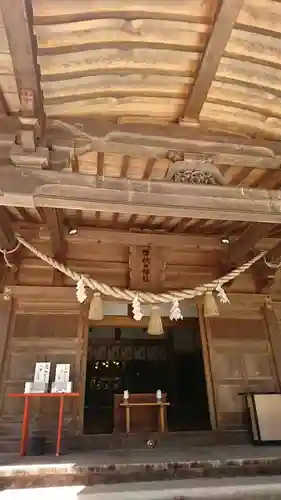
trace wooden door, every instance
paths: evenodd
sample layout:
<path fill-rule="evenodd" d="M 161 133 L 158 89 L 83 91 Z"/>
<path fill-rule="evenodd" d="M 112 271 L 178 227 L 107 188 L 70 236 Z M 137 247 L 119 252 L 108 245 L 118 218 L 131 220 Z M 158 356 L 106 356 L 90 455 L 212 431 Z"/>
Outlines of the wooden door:
<path fill-rule="evenodd" d="M 270 344 L 268 340 L 266 328 L 263 319 L 227 318 L 208 318 L 210 361 L 213 384 L 216 415 L 218 428 L 241 428 L 245 426 L 245 406 L 244 399 L 239 393 L 247 391 L 273 391 L 277 389 L 277 381 Z"/>

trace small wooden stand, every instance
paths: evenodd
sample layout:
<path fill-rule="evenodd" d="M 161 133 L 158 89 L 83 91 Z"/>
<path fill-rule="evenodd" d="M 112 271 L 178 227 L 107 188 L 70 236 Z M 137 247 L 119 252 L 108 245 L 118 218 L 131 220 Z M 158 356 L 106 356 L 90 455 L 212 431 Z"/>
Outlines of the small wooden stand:
<path fill-rule="evenodd" d="M 132 407 L 141 406 L 152 406 L 159 407 L 159 432 L 163 433 L 167 431 L 166 425 L 165 422 L 166 422 L 165 413 L 166 407 L 170 405 L 170 403 L 166 402 L 156 401 L 154 402 L 135 402 L 129 403 L 131 402 L 126 402 L 120 403 L 120 406 L 125 408 L 126 433 L 129 434 L 131 431 L 131 409 Z"/>
<path fill-rule="evenodd" d="M 20 450 L 20 455 L 25 457 L 26 453 L 26 448 L 28 436 L 29 412 L 29 408 L 30 398 L 60 398 L 59 416 L 58 420 L 57 435 L 56 452 L 56 456 L 60 456 L 60 451 L 62 431 L 63 420 L 64 406 L 64 402 L 65 398 L 72 397 L 79 397 L 79 393 L 17 393 L 15 394 L 9 394 L 8 397 L 19 398 L 24 398 L 24 411 L 23 415 L 22 428 Z"/>

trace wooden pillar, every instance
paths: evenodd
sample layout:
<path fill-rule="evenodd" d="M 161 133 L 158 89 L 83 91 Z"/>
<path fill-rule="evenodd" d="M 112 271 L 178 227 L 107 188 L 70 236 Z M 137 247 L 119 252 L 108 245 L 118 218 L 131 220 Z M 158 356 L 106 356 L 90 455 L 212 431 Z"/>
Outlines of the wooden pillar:
<path fill-rule="evenodd" d="M 13 314 L 13 300 L 12 296 L 9 296 L 9 293 L 1 294 L 0 299 L 0 396 L 1 406 L 2 408 L 3 397 L 3 393 L 5 382 L 5 367 L 7 364 L 6 356 L 5 355 L 8 349 L 9 342 L 12 334 L 12 328 L 11 326 Z"/>
<path fill-rule="evenodd" d="M 209 325 L 207 325 L 205 319 L 202 305 L 198 303 L 198 313 L 200 332 L 201 341 L 203 358 L 204 364 L 205 377 L 207 389 L 207 393 L 209 406 L 209 413 L 211 426 L 212 430 L 216 430 L 218 426 L 217 423 L 216 407 L 215 402 L 214 386 L 211 368 L 210 357 L 210 351 L 209 346 L 210 338 Z"/>
<path fill-rule="evenodd" d="M 90 295 L 85 303 L 81 305 L 80 313 L 78 323 L 78 343 L 81 353 L 80 362 L 78 366 L 78 375 L 79 379 L 78 386 L 78 391 L 80 395 L 78 402 L 78 430 L 79 434 L 83 434 L 84 422 L 85 391 L 86 379 L 87 358 L 88 350 L 88 342 L 89 324 L 88 317 L 89 307 L 92 296 L 92 293 Z"/>
<path fill-rule="evenodd" d="M 11 318 L 13 301 L 11 297 L 6 296 L 6 300 L 3 295 L 3 293 L 0 297 L 0 374 L 2 373 L 2 369 L 5 352 L 9 332 L 10 320 Z"/>
<path fill-rule="evenodd" d="M 272 349 L 272 354 L 276 372 L 277 373 L 278 385 L 280 391 L 281 389 L 281 333 L 279 328 L 278 319 L 274 310 L 273 304 L 270 299 L 266 299 L 265 306 L 264 304 L 263 311 L 265 320 L 267 328 L 268 334 Z"/>

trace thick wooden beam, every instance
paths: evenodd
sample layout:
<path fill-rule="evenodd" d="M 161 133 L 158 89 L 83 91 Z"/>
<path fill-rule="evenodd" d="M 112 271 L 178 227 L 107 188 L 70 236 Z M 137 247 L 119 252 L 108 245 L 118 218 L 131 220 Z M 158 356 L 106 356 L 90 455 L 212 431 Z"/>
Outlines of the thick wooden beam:
<path fill-rule="evenodd" d="M 276 284 L 276 281 L 280 275 L 280 268 L 276 267 L 277 268 L 266 265 L 266 262 L 272 262 L 278 264 L 281 260 L 281 244 L 280 239 L 273 247 L 269 249 L 265 257 L 265 261 L 263 260 L 258 261 L 252 268 L 253 275 L 256 283 L 257 289 L 259 292 L 266 291 L 268 292 L 272 291 Z"/>
<path fill-rule="evenodd" d="M 239 265 L 243 263 L 246 260 L 249 253 L 258 243 L 262 239 L 268 234 L 271 229 L 272 229 L 273 225 L 269 224 L 258 223 L 256 224 L 250 224 L 237 240 L 230 244 L 228 253 L 229 257 L 229 260 L 232 264 Z"/>
<path fill-rule="evenodd" d="M 0 208 L 0 246 L 2 250 L 9 250 L 13 249 L 16 245 L 16 240 L 11 226 L 12 222 L 7 211 L 2 205 Z"/>
<path fill-rule="evenodd" d="M 183 248 L 187 250 L 195 250 L 199 248 L 207 251 L 218 250 L 226 253 L 226 245 L 221 242 L 221 237 L 208 235 L 198 235 L 171 233 L 153 231 L 101 229 L 86 227 L 78 227 L 78 232 L 74 235 L 65 234 L 66 240 L 80 244 L 115 244 L 130 246 L 154 246 L 158 247 Z M 19 233 L 28 240 L 37 241 L 49 241 L 50 236 L 47 228 L 36 223 L 27 223 L 23 221 L 16 221 L 12 226 L 14 231 Z M 257 245 L 257 250 L 269 250 L 275 245 L 279 243 L 278 239 L 270 237 L 262 239 Z"/>
<path fill-rule="evenodd" d="M 212 83 L 215 77 L 219 64 L 237 18 L 244 1 L 245 0 L 221 0 L 214 24 L 204 53 L 199 68 L 191 93 L 187 101 L 186 107 L 183 113 L 184 117 L 195 118 L 199 116 Z"/>
<path fill-rule="evenodd" d="M 201 185 L 186 185 L 181 183 L 105 178 L 101 179 L 95 176 L 74 173 L 56 172 L 27 167 L 21 168 L 7 166 L 1 168 L 0 185 L 0 205 L 13 206 L 20 206 L 27 208 L 47 207 L 113 213 L 139 214 L 144 215 L 171 216 L 181 218 L 189 217 L 203 219 L 257 222 L 280 224 L 281 200 L 281 192 L 258 189 Z"/>
<path fill-rule="evenodd" d="M 135 246 L 146 247 L 150 246 L 157 247 L 184 248 L 187 250 L 195 250 L 199 248 L 204 248 L 204 250 L 219 250 L 224 251 L 226 246 L 221 243 L 220 237 L 208 236 L 199 236 L 179 234 L 165 234 L 148 232 L 113 230 L 115 229 L 78 228 L 77 234 L 66 237 L 71 242 L 87 244 L 112 244 L 128 246 L 128 247 Z M 24 236 L 27 231 L 27 237 L 32 235 L 32 240 L 36 239 L 37 226 L 31 225 L 27 228 L 25 224 L 19 224 L 14 226 L 18 232 Z M 42 228 L 40 230 L 40 240 L 49 240 L 49 233 Z"/>
<path fill-rule="evenodd" d="M 46 126 L 46 144 L 57 152 L 68 151 L 76 155 L 80 153 L 74 145 L 77 132 L 85 132 L 90 138 L 85 138 L 81 142 L 93 150 L 102 153 L 111 153 L 136 157 L 154 158 L 166 158 L 172 154 L 185 155 L 190 160 L 210 160 L 217 165 L 230 165 L 248 168 L 279 169 L 281 162 L 281 141 L 254 140 L 227 134 L 222 134 L 208 133 L 201 129 L 194 129 L 177 125 L 161 126 L 148 124 L 118 124 L 104 120 L 81 117 L 64 117 L 48 119 Z M 5 135 L 5 144 L 8 131 L 10 138 L 18 133 L 19 122 L 13 117 L 6 117 L 1 119 L 0 126 L 0 138 Z M 79 122 L 79 130 L 72 127 Z"/>
<path fill-rule="evenodd" d="M 37 46 L 32 24 L 33 14 L 31 0 L 13 0 L 12 4 L 10 0 L 1 0 L 0 5 L 5 29 L 10 49 L 13 65 L 18 90 L 20 95 L 24 91 L 32 91 L 34 96 L 35 106 L 35 115 L 40 118 L 43 114 L 43 104 L 42 93 L 40 87 L 40 74 L 39 67 L 37 63 Z"/>
<path fill-rule="evenodd" d="M 185 154 L 188 159 L 192 159 L 205 161 L 206 157 L 212 160 L 216 165 L 231 165 L 252 168 L 279 169 L 281 161 L 281 142 L 249 140 L 235 136 L 208 134 L 176 125 L 166 126 L 158 126 L 147 124 L 116 124 L 108 121 L 96 120 L 80 117 L 58 117 L 58 119 L 48 119 L 47 141 L 55 149 L 61 147 L 68 147 L 73 149 L 73 141 L 79 131 L 74 127 L 77 123 L 81 124 L 80 131 L 85 132 L 88 138 L 84 137 L 85 145 L 89 141 L 88 146 L 94 150 L 105 153 L 109 153 L 150 158 L 166 158 L 172 152 Z"/>

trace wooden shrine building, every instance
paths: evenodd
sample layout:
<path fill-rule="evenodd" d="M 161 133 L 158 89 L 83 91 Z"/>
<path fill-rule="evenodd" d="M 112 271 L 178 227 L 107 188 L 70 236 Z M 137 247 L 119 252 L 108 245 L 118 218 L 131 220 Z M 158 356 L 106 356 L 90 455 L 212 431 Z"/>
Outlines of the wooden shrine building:
<path fill-rule="evenodd" d="M 160 388 L 170 404 L 168 411 L 168 430 L 245 430 L 246 423 L 243 391 L 279 392 L 281 384 L 281 128 L 281 3 L 275 0 L 62 0 L 0 0 L 0 283 L 0 430 L 7 435 L 20 425 L 24 403 L 19 399 L 9 398 L 8 394 L 23 392 L 25 381 L 32 380 L 35 362 L 71 363 L 71 379 L 80 397 L 66 408 L 65 429 L 70 435 L 124 432 L 123 411 L 115 397 L 126 389 L 130 393 L 153 394 Z M 146 333 L 151 306 L 144 304 L 141 322 L 132 318 L 132 302 L 103 295 L 104 317 L 98 321 L 88 319 L 91 296 L 81 305 L 75 295 L 76 282 L 19 242 L 18 235 L 37 250 L 77 273 L 114 287 L 136 291 L 162 293 L 193 288 L 221 277 L 259 255 L 256 262 L 224 286 L 230 304 L 217 303 L 219 316 L 206 315 L 203 296 L 180 302 L 183 320 L 169 320 L 170 304 L 160 305 L 164 334 L 155 337 Z M 52 401 L 47 405 L 42 401 L 35 404 L 39 426 L 56 427 L 58 405 Z"/>

